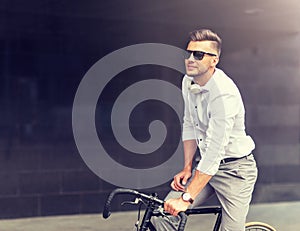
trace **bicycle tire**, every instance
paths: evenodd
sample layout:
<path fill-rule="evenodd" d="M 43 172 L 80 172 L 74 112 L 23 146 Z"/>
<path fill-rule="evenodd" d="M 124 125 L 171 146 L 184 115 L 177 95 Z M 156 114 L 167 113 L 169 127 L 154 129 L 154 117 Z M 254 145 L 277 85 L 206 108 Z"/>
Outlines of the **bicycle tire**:
<path fill-rule="evenodd" d="M 245 227 L 245 231 L 275 231 L 277 230 L 273 227 L 265 223 L 261 222 L 248 222 L 250 223 L 246 223 Z"/>

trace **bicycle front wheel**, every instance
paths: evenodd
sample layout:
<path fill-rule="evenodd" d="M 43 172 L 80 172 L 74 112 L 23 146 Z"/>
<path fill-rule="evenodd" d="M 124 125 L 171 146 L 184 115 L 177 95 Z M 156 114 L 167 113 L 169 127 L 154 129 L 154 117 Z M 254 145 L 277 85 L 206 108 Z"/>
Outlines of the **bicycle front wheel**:
<path fill-rule="evenodd" d="M 246 223 L 245 227 L 245 231 L 276 231 L 275 228 L 265 223 L 259 222 L 248 222 L 250 223 Z"/>

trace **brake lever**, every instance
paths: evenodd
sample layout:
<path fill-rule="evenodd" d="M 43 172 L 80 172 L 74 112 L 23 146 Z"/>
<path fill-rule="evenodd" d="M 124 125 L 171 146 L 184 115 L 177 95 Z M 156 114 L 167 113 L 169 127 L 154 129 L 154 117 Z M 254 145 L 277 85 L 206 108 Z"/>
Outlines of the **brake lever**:
<path fill-rule="evenodd" d="M 135 200 L 133 201 L 125 201 L 121 203 L 121 206 L 129 204 L 130 205 L 137 205 L 141 202 L 143 201 L 139 198 L 135 198 Z"/>
<path fill-rule="evenodd" d="M 172 216 L 170 214 L 165 212 L 163 207 L 161 206 L 160 206 L 155 210 L 156 212 L 156 216 L 161 216 L 170 221 L 171 222 L 170 216 Z"/>
<path fill-rule="evenodd" d="M 159 206 L 156 210 L 157 212 L 163 216 L 166 216 L 166 212 L 165 214 L 164 209 L 162 206 Z"/>

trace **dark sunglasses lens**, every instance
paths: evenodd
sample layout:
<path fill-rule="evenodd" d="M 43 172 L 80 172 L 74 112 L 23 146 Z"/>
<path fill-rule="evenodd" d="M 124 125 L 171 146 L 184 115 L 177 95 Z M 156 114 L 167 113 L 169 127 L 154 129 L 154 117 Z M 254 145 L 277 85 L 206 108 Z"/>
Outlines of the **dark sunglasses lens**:
<path fill-rule="evenodd" d="M 196 60 L 202 60 L 204 56 L 204 53 L 200 51 L 195 51 L 194 50 L 193 55 Z"/>
<path fill-rule="evenodd" d="M 184 56 L 185 59 L 189 59 L 190 57 L 193 52 L 191 51 L 185 51 Z"/>
<path fill-rule="evenodd" d="M 184 55 L 185 60 L 186 59 L 189 59 L 192 53 L 193 53 L 193 56 L 195 60 L 202 60 L 204 56 L 204 53 L 200 51 L 186 51 Z"/>

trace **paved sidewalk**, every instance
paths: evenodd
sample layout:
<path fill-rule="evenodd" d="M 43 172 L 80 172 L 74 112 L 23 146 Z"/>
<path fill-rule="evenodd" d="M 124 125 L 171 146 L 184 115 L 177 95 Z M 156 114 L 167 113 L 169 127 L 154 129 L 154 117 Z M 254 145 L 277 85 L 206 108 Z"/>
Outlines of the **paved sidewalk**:
<path fill-rule="evenodd" d="M 101 214 L 83 215 L 60 216 L 44 217 L 6 220 L 0 220 L 0 230 L 3 231 L 101 231 L 107 231 L 111 230 L 116 231 L 133 231 L 133 224 L 135 223 L 137 216 L 137 212 L 115 212 L 107 220 L 103 219 Z M 299 218 L 300 210 L 300 202 L 285 202 L 283 203 L 259 204 L 252 205 L 249 212 L 248 221 L 262 221 L 268 223 L 273 226 L 279 231 L 291 231 L 300 230 L 300 222 Z M 200 224 L 201 226 L 201 230 L 212 230 L 213 223 L 215 220 L 215 215 L 195 215 L 189 217 L 188 225 L 186 230 L 191 231 L 195 231 L 200 230 Z"/>

